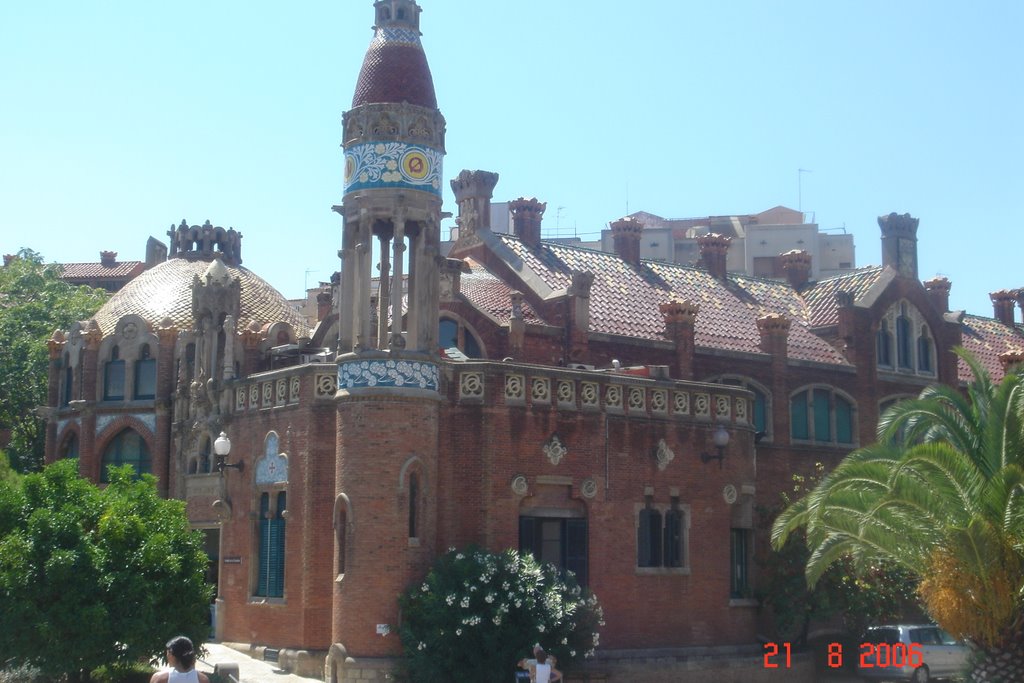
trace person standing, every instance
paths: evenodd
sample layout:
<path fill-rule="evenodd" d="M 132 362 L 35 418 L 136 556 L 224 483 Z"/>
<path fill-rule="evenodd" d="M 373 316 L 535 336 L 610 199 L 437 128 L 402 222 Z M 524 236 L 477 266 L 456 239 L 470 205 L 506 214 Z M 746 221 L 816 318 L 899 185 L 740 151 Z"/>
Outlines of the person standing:
<path fill-rule="evenodd" d="M 206 674 L 195 670 L 196 655 L 192 641 L 184 636 L 178 636 L 169 641 L 166 645 L 166 659 L 171 668 L 167 670 L 154 673 L 149 683 L 211 683 Z"/>
<path fill-rule="evenodd" d="M 558 669 L 554 668 L 553 662 L 553 658 L 549 659 L 545 651 L 538 646 L 534 652 L 537 662 L 530 667 L 531 679 L 532 683 L 554 683 L 562 680 L 563 675 Z"/>

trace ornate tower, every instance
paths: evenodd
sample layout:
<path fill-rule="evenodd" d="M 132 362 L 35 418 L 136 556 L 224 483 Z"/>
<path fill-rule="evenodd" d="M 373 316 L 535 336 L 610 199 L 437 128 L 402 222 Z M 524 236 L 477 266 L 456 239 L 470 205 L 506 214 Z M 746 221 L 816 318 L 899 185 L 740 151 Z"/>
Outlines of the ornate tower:
<path fill-rule="evenodd" d="M 379 0 L 374 3 L 376 26 L 357 83 L 351 110 L 344 115 L 345 189 L 343 204 L 335 209 L 343 218 L 343 232 L 340 306 L 334 523 L 335 575 L 332 609 L 332 646 L 326 661 L 326 680 L 338 683 L 360 680 L 360 671 L 388 671 L 400 649 L 397 637 L 382 637 L 399 619 L 396 597 L 409 583 L 424 576 L 434 558 L 437 503 L 436 489 L 441 396 L 437 347 L 440 271 L 439 247 L 445 122 L 437 108 L 431 75 L 420 42 L 420 8 L 414 0 Z"/>
<path fill-rule="evenodd" d="M 431 74 L 420 41 L 419 21 L 421 9 L 414 0 L 378 0 L 374 5 L 376 15 L 375 33 L 365 56 L 350 110 L 343 117 L 345 164 L 343 205 L 333 208 L 344 217 L 341 273 L 340 352 L 407 348 L 433 354 L 436 350 L 439 273 L 438 269 L 445 121 L 437 107 Z M 378 240 L 379 287 L 374 297 L 373 240 Z M 403 300 L 406 313 L 403 325 Z"/>

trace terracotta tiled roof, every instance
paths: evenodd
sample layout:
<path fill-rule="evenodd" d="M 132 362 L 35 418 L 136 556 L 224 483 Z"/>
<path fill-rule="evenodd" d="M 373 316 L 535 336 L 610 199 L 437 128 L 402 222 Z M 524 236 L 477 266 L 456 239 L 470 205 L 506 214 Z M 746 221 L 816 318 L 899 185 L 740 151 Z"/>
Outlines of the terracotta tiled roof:
<path fill-rule="evenodd" d="M 192 312 L 192 283 L 195 276 L 203 276 L 211 262 L 173 258 L 144 272 L 111 297 L 95 316 L 104 335 L 113 333 L 119 319 L 128 314 L 139 315 L 154 327 L 168 316 L 178 328 L 191 328 L 194 323 Z M 288 301 L 264 280 L 245 268 L 226 266 L 227 272 L 241 281 L 241 297 L 238 329 L 246 328 L 255 322 L 260 326 L 281 321 L 290 323 L 299 337 L 308 335 L 308 327 L 303 317 L 291 307 Z"/>
<path fill-rule="evenodd" d="M 478 263 L 470 259 L 466 259 L 471 269 L 469 273 L 462 273 L 460 288 L 463 295 L 478 309 L 488 314 L 503 324 L 511 316 L 511 295 L 514 290 L 506 283 L 488 272 Z M 523 320 L 528 323 L 539 323 L 544 322 L 539 315 L 528 302 L 524 301 L 522 308 Z"/>
<path fill-rule="evenodd" d="M 689 300 L 701 305 L 696 326 L 696 344 L 707 348 L 760 353 L 760 338 L 755 321 L 767 313 L 782 313 L 792 320 L 789 339 L 790 358 L 846 365 L 846 358 L 824 340 L 813 334 L 808 327 L 809 313 L 803 300 L 786 283 L 732 275 L 724 282 L 715 279 L 704 270 L 673 264 L 645 261 L 639 269 L 628 265 L 616 254 L 545 242 L 531 250 L 515 236 L 499 235 L 500 240 L 521 260 L 520 267 L 557 292 L 570 286 L 572 270 L 587 271 L 594 273 L 590 305 L 590 327 L 592 332 L 663 341 L 665 324 L 658 305 L 673 300 Z"/>
<path fill-rule="evenodd" d="M 868 293 L 878 282 L 884 270 L 882 266 L 868 266 L 849 273 L 830 278 L 814 283 L 802 292 L 810 314 L 808 321 L 812 328 L 819 328 L 838 324 L 838 311 L 835 299 L 836 292 L 845 291 L 852 294 L 855 302 Z"/>
<path fill-rule="evenodd" d="M 1024 334 L 1019 328 L 1007 326 L 995 319 L 971 315 L 965 315 L 961 325 L 963 347 L 975 357 L 995 380 L 1001 379 L 1004 374 L 1003 368 L 998 355 L 1010 350 L 1024 350 Z M 959 379 L 964 382 L 971 382 L 974 377 L 968 365 L 961 359 L 959 363 Z"/>
<path fill-rule="evenodd" d="M 392 27 L 378 27 L 366 53 L 353 98 L 352 107 L 375 103 L 398 103 L 405 102 L 433 109 L 438 108 L 430 70 L 417 32 L 411 29 Z"/>
<path fill-rule="evenodd" d="M 67 281 L 85 281 L 101 279 L 119 279 L 135 277 L 144 270 L 144 263 L 139 261 L 115 262 L 111 267 L 98 262 L 88 263 L 70 263 L 58 264 L 61 270 L 61 278 Z"/>

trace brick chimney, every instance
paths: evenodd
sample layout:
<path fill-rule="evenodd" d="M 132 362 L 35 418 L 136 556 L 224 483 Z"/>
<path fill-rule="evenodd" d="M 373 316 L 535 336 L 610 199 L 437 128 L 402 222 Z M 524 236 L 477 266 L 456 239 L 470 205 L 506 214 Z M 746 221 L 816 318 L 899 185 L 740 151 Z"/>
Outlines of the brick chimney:
<path fill-rule="evenodd" d="M 525 198 L 521 197 L 509 203 L 509 209 L 512 215 L 514 234 L 520 238 L 525 244 L 531 247 L 539 246 L 541 239 L 541 228 L 543 215 L 546 209 L 546 203 L 541 203 L 535 198 Z"/>
<path fill-rule="evenodd" d="M 783 314 L 768 314 L 756 320 L 760 339 L 760 345 L 763 352 L 771 354 L 776 358 L 781 358 L 784 362 L 788 354 L 788 336 L 791 325 L 790 319 Z"/>
<path fill-rule="evenodd" d="M 317 294 L 316 298 L 317 306 L 317 322 L 324 320 L 331 312 L 332 294 L 330 289 L 325 289 Z"/>
<path fill-rule="evenodd" d="M 715 233 L 709 233 L 697 239 L 700 252 L 700 260 L 706 270 L 714 277 L 718 279 L 725 279 L 727 272 L 727 255 L 732 238 Z"/>
<path fill-rule="evenodd" d="M 949 295 L 951 288 L 951 283 L 946 277 L 937 277 L 924 283 L 925 289 L 935 308 L 941 313 L 945 313 L 949 311 Z"/>
<path fill-rule="evenodd" d="M 480 170 L 473 171 L 463 170 L 457 177 L 451 180 L 451 186 L 454 192 L 459 210 L 457 221 L 459 228 L 459 239 L 473 235 L 477 230 L 490 227 L 490 209 L 493 190 L 498 180 L 499 174 Z"/>
<path fill-rule="evenodd" d="M 116 262 L 117 252 L 109 251 L 100 251 L 101 265 L 104 267 L 113 267 Z"/>
<path fill-rule="evenodd" d="M 1008 374 L 1017 370 L 1024 364 L 1024 350 L 1017 348 L 1012 348 L 998 355 L 998 358 L 1003 368 L 1004 374 Z"/>
<path fill-rule="evenodd" d="M 675 362 L 672 371 L 673 377 L 684 380 L 693 379 L 693 366 L 695 347 L 695 322 L 700 309 L 700 305 L 688 300 L 681 301 L 672 301 L 660 304 L 659 309 L 665 321 L 665 336 L 675 344 Z"/>
<path fill-rule="evenodd" d="M 895 213 L 891 213 L 886 216 L 881 216 L 877 219 L 881 232 L 883 266 L 889 266 L 896 270 L 901 276 L 914 279 L 918 279 L 917 246 L 917 232 L 919 219 L 912 217 L 909 213 L 900 215 Z"/>
<path fill-rule="evenodd" d="M 568 291 L 570 306 L 570 339 L 569 360 L 577 362 L 586 362 L 589 352 L 590 300 L 591 290 L 595 275 L 589 271 L 572 270 L 571 275 L 571 285 Z"/>
<path fill-rule="evenodd" d="M 793 289 L 799 291 L 810 279 L 812 261 L 811 256 L 807 251 L 801 250 L 792 250 L 783 254 L 779 257 L 788 282 Z"/>
<path fill-rule="evenodd" d="M 1016 293 L 1008 290 L 1001 290 L 990 294 L 994 309 L 994 317 L 1003 324 L 1010 327 L 1014 326 L 1014 308 L 1016 304 Z"/>
<path fill-rule="evenodd" d="M 625 217 L 611 223 L 611 228 L 615 252 L 626 262 L 636 267 L 640 266 L 640 243 L 643 226 L 638 220 L 632 217 Z"/>

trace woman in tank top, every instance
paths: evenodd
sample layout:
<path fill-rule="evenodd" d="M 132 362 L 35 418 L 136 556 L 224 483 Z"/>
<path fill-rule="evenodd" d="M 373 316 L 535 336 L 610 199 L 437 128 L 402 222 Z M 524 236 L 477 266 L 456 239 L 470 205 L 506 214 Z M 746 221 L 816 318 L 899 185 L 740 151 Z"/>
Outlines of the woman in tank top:
<path fill-rule="evenodd" d="M 195 670 L 196 654 L 191 640 L 184 636 L 179 636 L 166 643 L 166 659 L 171 669 L 155 673 L 150 679 L 150 683 L 210 683 L 209 679 L 206 674 Z"/>
<path fill-rule="evenodd" d="M 553 667 L 543 649 L 535 648 L 536 663 L 533 668 L 533 683 L 553 683 L 562 680 L 562 673 Z"/>

